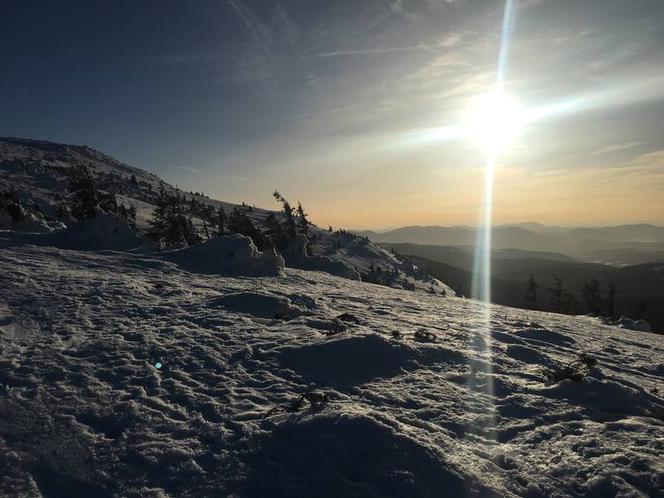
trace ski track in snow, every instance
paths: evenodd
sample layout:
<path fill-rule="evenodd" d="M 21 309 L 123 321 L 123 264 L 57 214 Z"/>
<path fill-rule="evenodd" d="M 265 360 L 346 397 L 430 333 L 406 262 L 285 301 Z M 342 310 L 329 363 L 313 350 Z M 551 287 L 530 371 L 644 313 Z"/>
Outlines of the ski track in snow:
<path fill-rule="evenodd" d="M 664 496 L 664 337 L 605 326 L 595 320 L 492 306 L 490 357 L 476 352 L 483 328 L 479 305 L 473 301 L 405 291 L 343 279 L 321 273 L 287 269 L 285 277 L 237 278 L 190 273 L 165 260 L 119 252 L 84 252 L 16 244 L 0 240 L 0 496 L 248 496 L 356 496 L 430 497 L 449 496 Z M 543 383 L 542 369 L 573 361 L 583 351 L 599 361 L 582 382 Z M 264 417 L 273 406 L 285 405 L 311 388 L 326 392 L 331 401 L 321 407 Z M 469 387 L 490 380 L 494 381 L 494 396 Z M 413 334 L 421 328 L 436 335 L 434 341 L 417 340 Z M 350 313 L 360 322 L 334 320 L 342 313 Z"/>

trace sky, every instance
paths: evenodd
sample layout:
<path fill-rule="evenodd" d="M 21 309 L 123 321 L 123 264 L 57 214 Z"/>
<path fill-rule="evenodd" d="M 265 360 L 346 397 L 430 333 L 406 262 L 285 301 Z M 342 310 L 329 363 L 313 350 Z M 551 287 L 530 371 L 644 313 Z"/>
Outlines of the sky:
<path fill-rule="evenodd" d="M 3 0 L 0 18 L 0 134 L 92 146 L 129 164 L 154 172 L 173 184 L 223 200 L 277 208 L 271 194 L 276 187 L 289 199 L 301 201 L 317 225 L 352 228 L 383 228 L 408 225 L 476 224 L 482 199 L 486 150 L 474 139 L 447 136 L 443 131 L 461 122 L 474 99 L 494 88 L 505 1 L 479 0 L 138 0 L 67 1 Z M 532 221 L 565 225 L 593 225 L 648 222 L 664 225 L 664 1 L 654 0 L 516 0 L 503 89 L 538 118 L 527 123 L 516 140 L 500 152 L 495 173 L 494 222 L 501 223 Z"/>

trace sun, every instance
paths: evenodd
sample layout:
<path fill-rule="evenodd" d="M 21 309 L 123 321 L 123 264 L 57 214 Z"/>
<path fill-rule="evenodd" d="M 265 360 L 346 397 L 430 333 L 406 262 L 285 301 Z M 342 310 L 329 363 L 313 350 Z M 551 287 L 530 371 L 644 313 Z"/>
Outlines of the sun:
<path fill-rule="evenodd" d="M 515 97 L 498 91 L 478 96 L 471 101 L 465 112 L 463 122 L 464 135 L 477 142 L 488 152 L 494 154 L 503 150 L 513 143 L 522 132 L 525 122 L 525 115 L 524 110 Z"/>

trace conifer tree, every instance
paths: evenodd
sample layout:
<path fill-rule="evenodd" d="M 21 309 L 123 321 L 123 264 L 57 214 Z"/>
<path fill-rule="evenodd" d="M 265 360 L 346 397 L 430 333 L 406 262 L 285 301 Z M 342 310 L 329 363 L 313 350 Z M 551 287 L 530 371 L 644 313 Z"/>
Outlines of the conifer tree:
<path fill-rule="evenodd" d="M 265 224 L 267 228 L 267 237 L 270 239 L 272 246 L 282 251 L 288 244 L 288 240 L 282 227 L 274 213 L 269 213 L 265 221 Z"/>
<path fill-rule="evenodd" d="M 602 313 L 602 301 L 600 293 L 599 282 L 595 279 L 591 279 L 590 282 L 585 282 L 581 292 L 584 299 L 587 311 L 594 316 L 600 316 Z"/>
<path fill-rule="evenodd" d="M 524 297 L 525 303 L 527 308 L 535 310 L 538 309 L 539 305 L 537 293 L 537 290 L 539 286 L 536 282 L 533 274 L 531 274 L 526 284 L 526 289 Z"/>
<path fill-rule="evenodd" d="M 263 250 L 265 247 L 265 239 L 262 233 L 258 229 L 247 215 L 246 212 L 235 207 L 230 216 L 229 217 L 228 226 L 230 233 L 238 233 L 250 237 L 258 249 Z"/>
<path fill-rule="evenodd" d="M 182 205 L 183 199 L 177 194 L 173 195 L 166 192 L 162 187 L 160 190 L 152 220 L 150 222 L 153 227 L 155 238 L 164 242 L 170 246 L 176 246 L 191 245 L 200 242 L 200 238 L 197 233 L 190 217 L 185 216 Z"/>
<path fill-rule="evenodd" d="M 607 293 L 607 297 L 605 303 L 605 312 L 608 317 L 615 319 L 616 317 L 616 297 L 618 293 L 617 286 L 615 281 L 611 281 L 608 288 Z"/>
<path fill-rule="evenodd" d="M 79 220 L 95 217 L 98 213 L 99 209 L 98 202 L 98 193 L 96 184 L 88 168 L 83 165 L 78 165 L 72 172 L 69 184 L 69 189 L 71 193 L 69 210 L 72 216 Z"/>
<path fill-rule="evenodd" d="M 297 227 L 300 233 L 302 233 L 308 236 L 309 232 L 309 227 L 310 223 L 307 218 L 304 210 L 300 202 L 298 202 L 297 212 L 298 218 Z"/>
<path fill-rule="evenodd" d="M 287 200 L 276 190 L 275 191 L 272 196 L 278 201 L 282 203 L 282 212 L 285 218 L 284 225 L 284 231 L 286 235 L 289 239 L 295 239 L 297 232 L 297 226 L 293 212 L 294 210 Z"/>
<path fill-rule="evenodd" d="M 565 290 L 563 284 L 563 277 L 554 276 L 554 286 L 546 289 L 550 292 L 550 298 L 552 310 L 557 313 L 561 313 L 563 310 L 563 303 L 565 295 Z"/>

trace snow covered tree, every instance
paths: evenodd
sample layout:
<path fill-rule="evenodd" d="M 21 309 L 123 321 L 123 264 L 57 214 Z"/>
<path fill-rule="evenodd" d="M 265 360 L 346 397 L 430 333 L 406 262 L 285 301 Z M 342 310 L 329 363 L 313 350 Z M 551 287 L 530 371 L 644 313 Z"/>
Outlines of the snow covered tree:
<path fill-rule="evenodd" d="M 534 276 L 535 275 L 531 274 L 526 284 L 526 289 L 524 297 L 524 300 L 527 308 L 535 310 L 539 308 L 538 296 L 537 295 L 537 290 L 539 286 L 535 280 Z"/>
<path fill-rule="evenodd" d="M 153 213 L 153 217 L 150 223 L 153 227 L 153 237 L 169 246 L 183 246 L 192 245 L 200 242 L 200 238 L 197 233 L 191 219 L 184 214 L 183 205 L 183 200 L 179 195 L 167 193 L 162 186 Z"/>
<path fill-rule="evenodd" d="M 74 218 L 80 220 L 88 218 L 96 217 L 100 209 L 97 186 L 88 168 L 83 165 L 78 165 L 71 173 L 69 184 L 70 197 L 69 202 L 69 211 Z"/>

